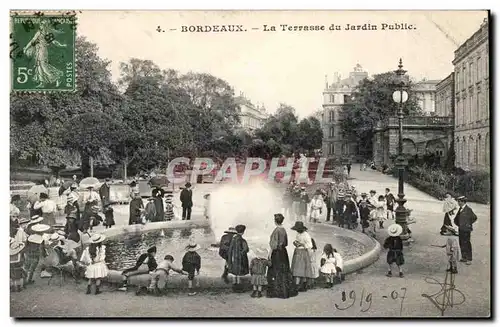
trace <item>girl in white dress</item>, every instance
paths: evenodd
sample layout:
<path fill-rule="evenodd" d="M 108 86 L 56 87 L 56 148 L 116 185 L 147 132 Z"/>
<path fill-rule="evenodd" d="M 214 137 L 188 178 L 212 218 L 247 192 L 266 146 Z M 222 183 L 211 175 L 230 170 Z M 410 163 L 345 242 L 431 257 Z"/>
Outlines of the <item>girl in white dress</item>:
<path fill-rule="evenodd" d="M 323 253 L 321 257 L 321 265 L 320 272 L 325 276 L 326 282 L 326 288 L 330 288 L 333 287 L 335 276 L 337 275 L 336 262 L 334 254 L 332 244 L 326 244 L 324 248 Z"/>
<path fill-rule="evenodd" d="M 108 273 L 108 269 L 106 265 L 105 260 L 106 255 L 105 246 L 101 243 L 105 240 L 105 236 L 100 234 L 93 234 L 90 239 L 91 243 L 84 251 L 80 260 L 83 264 L 87 266 L 85 273 L 85 277 L 88 279 L 88 283 L 87 290 L 86 294 L 91 294 L 91 285 L 95 283 L 96 287 L 95 295 L 101 293 L 99 289 L 101 282 L 102 278 L 107 277 Z"/>
<path fill-rule="evenodd" d="M 322 209 L 324 205 L 324 202 L 321 195 L 321 192 L 317 191 L 313 198 L 311 202 L 310 216 L 309 221 L 312 222 L 317 222 L 320 217 Z"/>

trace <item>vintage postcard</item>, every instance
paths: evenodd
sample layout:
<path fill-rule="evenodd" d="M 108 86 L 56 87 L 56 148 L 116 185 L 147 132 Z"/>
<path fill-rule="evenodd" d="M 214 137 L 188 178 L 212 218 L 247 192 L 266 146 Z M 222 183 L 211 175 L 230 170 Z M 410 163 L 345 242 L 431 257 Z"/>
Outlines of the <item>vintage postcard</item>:
<path fill-rule="evenodd" d="M 96 317 L 333 318 L 425 317 L 430 318 L 491 318 L 490 47 L 489 11 L 98 11 L 78 9 L 61 11 L 28 10 L 10 11 L 10 315 L 17 318 Z"/>

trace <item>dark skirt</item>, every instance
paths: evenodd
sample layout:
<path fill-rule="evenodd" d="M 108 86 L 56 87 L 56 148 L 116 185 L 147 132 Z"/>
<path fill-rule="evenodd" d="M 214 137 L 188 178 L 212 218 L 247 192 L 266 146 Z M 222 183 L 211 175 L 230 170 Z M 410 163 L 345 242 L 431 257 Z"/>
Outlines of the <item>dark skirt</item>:
<path fill-rule="evenodd" d="M 396 265 L 401 266 L 405 263 L 403 252 L 400 250 L 389 250 L 387 254 L 387 262 L 389 265 L 393 263 L 396 263 Z"/>
<path fill-rule="evenodd" d="M 446 227 L 447 226 L 448 226 L 452 227 L 453 225 L 451 221 L 450 217 L 448 213 L 445 213 L 443 220 L 443 224 L 440 231 L 441 233 L 445 233 L 449 231 Z"/>
<path fill-rule="evenodd" d="M 153 201 L 155 206 L 156 211 L 156 215 L 153 219 L 152 221 L 154 222 L 158 222 L 166 220 L 165 219 L 165 213 L 164 208 L 163 199 L 158 197 L 155 197 Z"/>
<path fill-rule="evenodd" d="M 271 259 L 271 267 L 268 268 L 267 277 L 268 284 L 267 289 L 267 297 L 276 298 L 283 298 L 283 299 L 296 296 L 298 291 L 294 282 L 290 267 L 288 254 L 286 248 L 272 250 Z"/>

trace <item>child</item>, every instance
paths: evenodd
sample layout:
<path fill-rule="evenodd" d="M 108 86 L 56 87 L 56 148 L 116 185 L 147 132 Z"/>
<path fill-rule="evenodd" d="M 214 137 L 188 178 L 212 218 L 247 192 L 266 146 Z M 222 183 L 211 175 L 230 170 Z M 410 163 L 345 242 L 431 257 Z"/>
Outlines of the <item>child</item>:
<path fill-rule="evenodd" d="M 173 265 L 174 259 L 172 255 L 166 255 L 163 261 L 160 262 L 157 267 L 154 271 L 150 272 L 151 278 L 151 283 L 149 287 L 148 286 L 148 291 L 152 292 L 158 295 L 166 290 L 167 280 L 168 275 L 171 270 L 183 275 L 187 274 L 185 272 Z"/>
<path fill-rule="evenodd" d="M 114 211 L 110 204 L 111 203 L 106 203 L 104 209 L 105 220 L 104 221 L 104 225 L 106 229 L 110 228 L 115 225 L 114 215 Z"/>
<path fill-rule="evenodd" d="M 234 235 L 231 241 L 228 251 L 228 258 L 227 262 L 228 266 L 228 271 L 235 276 L 235 282 L 233 286 L 233 292 L 243 292 L 243 289 L 241 285 L 241 276 L 246 276 L 249 272 L 249 265 L 247 253 L 249 252 L 247 241 L 242 237 L 246 229 L 246 225 L 237 225 L 235 228 L 237 234 Z"/>
<path fill-rule="evenodd" d="M 457 266 L 457 259 L 459 256 L 459 247 L 456 239 L 457 235 L 453 228 L 451 226 L 450 229 L 450 233 L 453 233 L 447 239 L 447 240 L 446 244 L 441 246 L 433 245 L 433 246 L 442 248 L 446 248 L 446 253 L 448 257 L 449 267 L 447 271 L 453 273 L 451 274 L 456 274 L 458 273 Z"/>
<path fill-rule="evenodd" d="M 403 278 L 404 277 L 401 266 L 404 264 L 403 246 L 403 242 L 400 236 L 402 234 L 403 230 L 401 226 L 397 224 L 394 224 L 388 227 L 388 231 L 389 237 L 385 240 L 383 245 L 384 249 L 388 249 L 387 258 L 387 263 L 389 266 L 389 270 L 386 276 L 388 277 L 392 277 L 392 265 L 394 262 L 397 266 L 399 271 L 399 277 Z"/>
<path fill-rule="evenodd" d="M 393 194 L 391 193 L 389 188 L 386 188 L 385 191 L 386 192 L 385 196 L 387 211 L 387 219 L 389 219 L 393 220 L 394 218 L 394 210 L 395 198 Z"/>
<path fill-rule="evenodd" d="M 87 266 L 85 272 L 85 276 L 88 280 L 88 282 L 86 294 L 91 294 L 91 285 L 95 284 L 96 288 L 94 294 L 97 295 L 101 293 L 99 289 L 101 284 L 101 280 L 108 276 L 108 270 L 107 266 L 105 262 L 106 254 L 106 247 L 102 243 L 106 237 L 100 234 L 93 234 L 90 239 L 91 244 L 85 249 L 80 260 L 83 264 Z"/>
<path fill-rule="evenodd" d="M 320 272 L 325 276 L 326 282 L 326 288 L 331 288 L 334 284 L 334 280 L 337 273 L 335 258 L 332 245 L 327 243 L 324 248 L 320 263 L 321 267 L 320 268 Z"/>
<path fill-rule="evenodd" d="M 20 292 L 24 286 L 24 279 L 26 276 L 26 272 L 24 269 L 24 255 L 23 251 L 25 248 L 25 244 L 11 239 L 10 246 L 10 270 L 11 290 L 15 292 Z"/>
<path fill-rule="evenodd" d="M 339 254 L 336 248 L 334 248 L 333 251 L 334 256 L 335 260 L 336 270 L 337 274 L 337 278 L 339 281 L 340 282 L 344 280 L 345 279 L 345 275 L 343 274 L 343 270 L 344 266 L 343 263 L 343 259 L 340 253 Z"/>
<path fill-rule="evenodd" d="M 182 270 L 188 274 L 188 287 L 190 291 L 187 295 L 191 296 L 198 294 L 193 290 L 193 280 L 195 280 L 195 272 L 198 276 L 201 268 L 201 258 L 196 251 L 202 248 L 192 239 L 191 239 L 188 246 L 184 249 L 188 252 L 186 252 L 182 260 Z M 199 280 L 196 280 L 196 287 L 199 287 Z"/>
<path fill-rule="evenodd" d="M 310 217 L 309 221 L 311 222 L 315 222 L 316 223 L 320 217 L 322 210 L 322 208 L 324 204 L 321 191 L 317 190 L 311 202 L 311 206 Z"/>
<path fill-rule="evenodd" d="M 250 297 L 262 297 L 262 286 L 267 284 L 267 279 L 266 275 L 267 271 L 267 267 L 272 263 L 268 259 L 268 251 L 264 249 L 256 249 L 256 256 L 250 263 L 251 283 L 253 286 L 253 291 Z"/>
<path fill-rule="evenodd" d="M 206 219 L 209 219 L 210 217 L 210 194 L 205 194 L 204 197 L 204 215 Z"/>
<path fill-rule="evenodd" d="M 174 211 L 174 206 L 172 202 L 173 196 L 173 194 L 169 193 L 168 192 L 165 196 L 165 206 L 164 210 L 165 214 L 165 219 L 168 221 L 174 220 L 175 216 Z"/>
<path fill-rule="evenodd" d="M 367 194 L 365 193 L 361 193 L 361 198 L 363 198 L 359 201 L 358 206 L 360 214 L 360 218 L 362 230 L 363 233 L 365 233 L 365 229 L 369 227 L 370 210 L 368 201 L 366 200 Z"/>
<path fill-rule="evenodd" d="M 144 212 L 146 221 L 149 222 L 155 221 L 156 215 L 157 215 L 156 208 L 154 201 L 155 198 L 154 197 L 150 197 L 148 198 L 148 202 L 146 205 L 145 210 Z"/>

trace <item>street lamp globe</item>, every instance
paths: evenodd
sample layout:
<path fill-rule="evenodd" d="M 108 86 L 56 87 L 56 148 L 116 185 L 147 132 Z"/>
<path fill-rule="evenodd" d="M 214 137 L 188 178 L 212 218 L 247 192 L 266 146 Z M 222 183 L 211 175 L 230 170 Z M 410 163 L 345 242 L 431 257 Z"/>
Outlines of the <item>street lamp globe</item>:
<path fill-rule="evenodd" d="M 396 90 L 398 91 L 394 91 L 392 95 L 393 101 L 396 103 L 405 103 L 408 99 L 408 94 L 406 91 L 402 90 Z"/>

